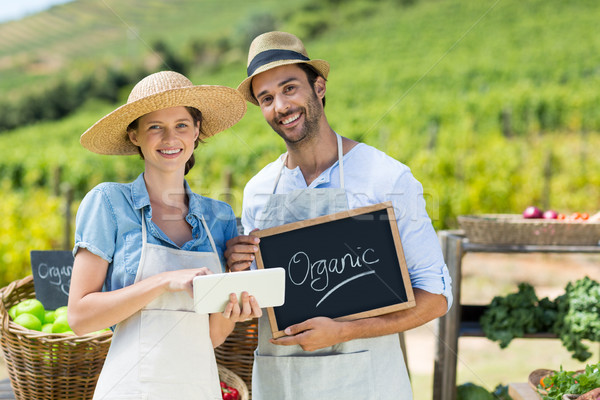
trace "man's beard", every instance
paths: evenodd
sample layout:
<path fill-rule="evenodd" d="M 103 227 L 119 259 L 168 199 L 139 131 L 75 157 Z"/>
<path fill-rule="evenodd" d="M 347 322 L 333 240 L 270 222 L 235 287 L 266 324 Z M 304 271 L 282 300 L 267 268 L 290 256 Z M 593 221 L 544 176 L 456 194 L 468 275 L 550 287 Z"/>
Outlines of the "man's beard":
<path fill-rule="evenodd" d="M 292 110 L 276 119 L 276 121 L 269 121 L 269 124 L 272 128 L 286 143 L 289 147 L 297 147 L 304 143 L 310 142 L 310 139 L 316 136 L 319 128 L 319 122 L 322 115 L 322 111 L 318 103 L 320 100 L 313 91 L 313 96 L 310 97 L 307 106 L 309 108 L 302 107 Z M 293 139 L 286 136 L 283 128 L 279 125 L 278 121 L 284 119 L 289 115 L 296 113 L 299 111 L 304 115 L 304 122 L 299 136 Z"/>

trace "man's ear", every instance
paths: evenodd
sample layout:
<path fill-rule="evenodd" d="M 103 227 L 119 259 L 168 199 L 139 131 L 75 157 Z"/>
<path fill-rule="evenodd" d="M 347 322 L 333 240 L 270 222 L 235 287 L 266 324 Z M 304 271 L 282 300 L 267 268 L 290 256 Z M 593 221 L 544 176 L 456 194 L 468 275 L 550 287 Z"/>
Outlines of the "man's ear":
<path fill-rule="evenodd" d="M 321 76 L 318 76 L 315 81 L 314 85 L 314 89 L 317 96 L 321 99 L 325 96 L 326 88 L 326 83 L 325 79 Z"/>
<path fill-rule="evenodd" d="M 127 135 L 128 134 L 130 140 L 134 145 L 139 146 L 137 139 L 136 130 L 132 129 L 131 129 L 127 131 Z"/>

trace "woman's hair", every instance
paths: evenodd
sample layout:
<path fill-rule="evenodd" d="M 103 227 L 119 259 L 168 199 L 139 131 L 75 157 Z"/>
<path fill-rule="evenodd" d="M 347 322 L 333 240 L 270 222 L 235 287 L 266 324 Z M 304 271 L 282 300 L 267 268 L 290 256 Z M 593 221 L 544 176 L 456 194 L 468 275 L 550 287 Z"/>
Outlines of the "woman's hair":
<path fill-rule="evenodd" d="M 200 128 L 200 133 L 198 137 L 194 143 L 194 149 L 196 149 L 199 143 L 204 143 L 200 138 L 202 135 L 202 115 L 201 111 L 193 107 L 185 106 L 186 109 L 192 117 L 194 125 L 198 124 Z M 185 169 L 184 174 L 185 176 L 190 171 L 195 164 L 195 158 L 193 152 L 191 156 L 188 160 L 185 165 Z M 127 131 L 136 130 L 138 129 L 139 119 L 142 117 L 140 117 L 135 120 L 127 127 Z M 144 159 L 144 157 L 140 147 L 138 145 L 137 149 L 142 159 Z"/>

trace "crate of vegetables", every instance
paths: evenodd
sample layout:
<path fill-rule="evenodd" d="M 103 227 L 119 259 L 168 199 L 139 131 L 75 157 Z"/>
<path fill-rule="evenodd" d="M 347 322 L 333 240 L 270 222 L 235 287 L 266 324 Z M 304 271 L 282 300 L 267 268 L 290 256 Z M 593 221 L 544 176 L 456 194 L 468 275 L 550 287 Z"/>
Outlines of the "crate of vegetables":
<path fill-rule="evenodd" d="M 36 299 L 33 278 L 30 274 L 28 277 L 15 281 L 0 290 L 0 345 L 5 359 L 12 388 L 17 400 L 42 400 L 91 399 L 112 338 L 111 330 L 78 336 L 69 331 L 66 318 L 56 316 L 58 311 L 53 316 L 53 322 L 49 323 L 50 315 Z"/>
<path fill-rule="evenodd" d="M 482 244 L 517 245 L 570 245 L 577 246 L 598 245 L 600 240 L 600 213 L 590 216 L 585 213 L 560 214 L 551 210 L 544 212 L 535 207 L 529 207 L 521 214 L 497 214 L 463 215 L 458 217 L 459 225 L 471 243 Z"/>

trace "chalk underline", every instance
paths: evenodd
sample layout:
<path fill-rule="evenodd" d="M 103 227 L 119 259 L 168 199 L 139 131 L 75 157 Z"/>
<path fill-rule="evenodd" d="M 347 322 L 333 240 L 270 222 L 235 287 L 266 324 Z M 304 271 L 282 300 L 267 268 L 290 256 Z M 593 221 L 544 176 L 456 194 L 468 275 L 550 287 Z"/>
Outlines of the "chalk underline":
<path fill-rule="evenodd" d="M 353 280 L 357 279 L 370 274 L 374 274 L 376 272 L 373 270 L 365 272 L 364 272 L 347 279 L 334 287 L 316 304 L 316 308 L 317 307 L 330 295 L 339 288 Z"/>

